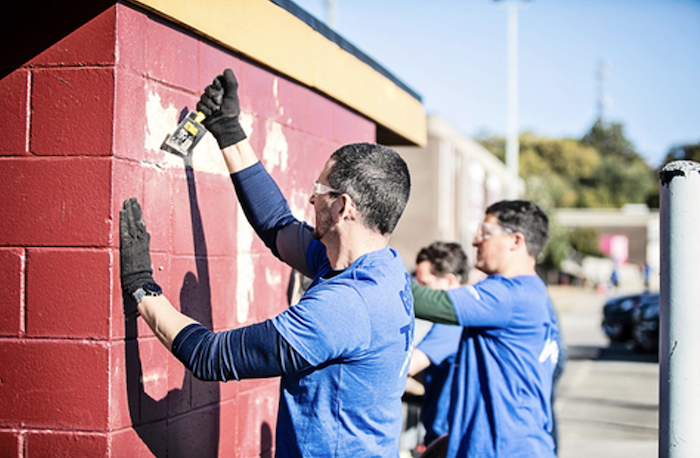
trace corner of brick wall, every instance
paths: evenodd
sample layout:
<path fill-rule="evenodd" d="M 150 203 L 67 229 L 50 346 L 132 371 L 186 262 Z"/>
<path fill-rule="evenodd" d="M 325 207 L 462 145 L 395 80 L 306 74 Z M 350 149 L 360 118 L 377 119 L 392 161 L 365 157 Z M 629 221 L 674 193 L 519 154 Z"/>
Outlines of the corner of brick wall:
<path fill-rule="evenodd" d="M 0 199 L 4 202 L 0 241 L 0 375 L 0 456 L 205 456 L 272 456 L 279 391 L 279 379 L 218 383 L 198 381 L 161 345 L 141 319 L 125 320 L 119 280 L 118 213 L 124 199 L 135 196 L 142 204 L 151 239 L 154 276 L 175 306 L 216 331 L 258 322 L 285 310 L 290 269 L 275 259 L 240 218 L 241 212 L 226 170 L 211 155 L 213 140 L 199 144 L 193 169 L 158 149 L 163 132 L 173 129 L 179 115 L 194 107 L 201 89 L 226 67 L 234 68 L 240 82 L 243 116 L 251 129 L 249 138 L 299 218 L 313 221 L 308 190 L 328 157 L 341 143 L 375 140 L 374 124 L 317 93 L 240 58 L 132 6 L 117 2 L 0 79 L 0 117 L 12 133 L 0 146 Z"/>
<path fill-rule="evenodd" d="M 0 393 L 0 454 L 4 456 L 108 456 L 107 428 L 109 421 L 109 366 L 113 244 L 110 238 L 112 223 L 110 208 L 111 183 L 112 113 L 114 106 L 114 10 L 106 10 L 52 44 L 16 67 L 0 80 L 0 111 L 7 134 L 0 148 L 0 199 L 3 203 L 3 223 L 0 227 L 0 377 L 3 387 Z M 27 50 L 47 36 L 23 36 Z"/>

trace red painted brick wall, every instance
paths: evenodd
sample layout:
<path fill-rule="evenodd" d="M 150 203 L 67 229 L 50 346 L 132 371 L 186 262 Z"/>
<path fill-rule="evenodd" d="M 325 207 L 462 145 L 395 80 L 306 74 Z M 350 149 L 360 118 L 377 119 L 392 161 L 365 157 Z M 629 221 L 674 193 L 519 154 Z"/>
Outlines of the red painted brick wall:
<path fill-rule="evenodd" d="M 201 90 L 227 66 L 239 76 L 243 120 L 255 149 L 282 189 L 298 217 L 312 219 L 308 191 L 326 159 L 341 143 L 375 140 L 375 127 L 371 122 L 324 97 L 148 13 L 117 2 L 95 11 L 66 33 L 47 33 L 11 60 L 0 62 L 5 69 L 0 80 L 0 119 L 5 131 L 0 147 L 0 199 L 4 221 L 0 228 L 0 456 L 18 457 L 272 456 L 278 397 L 278 379 L 222 383 L 198 382 L 166 351 L 140 319 L 125 320 L 119 280 L 118 212 L 124 199 L 135 195 L 143 205 L 151 240 L 155 276 L 174 305 L 216 331 L 265 320 L 284 309 L 290 270 L 272 257 L 239 214 L 238 203 L 214 140 L 207 136 L 196 149 L 190 169 L 183 160 L 158 149 L 167 132 L 174 128 L 179 113 L 194 108 Z"/>

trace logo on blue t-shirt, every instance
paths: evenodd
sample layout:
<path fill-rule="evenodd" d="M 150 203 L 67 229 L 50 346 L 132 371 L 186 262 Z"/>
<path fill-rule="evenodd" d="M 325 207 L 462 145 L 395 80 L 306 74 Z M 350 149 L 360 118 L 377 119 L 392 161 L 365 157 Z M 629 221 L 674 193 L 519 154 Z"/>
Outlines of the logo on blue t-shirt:
<path fill-rule="evenodd" d="M 407 315 L 411 316 L 413 307 L 413 299 L 411 287 L 411 282 L 410 278 L 406 272 L 405 277 L 406 282 L 403 291 L 400 291 L 400 297 L 403 303 Z"/>
<path fill-rule="evenodd" d="M 557 341 L 550 338 L 548 338 L 545 342 L 544 348 L 540 354 L 538 360 L 541 364 L 548 360 L 546 359 L 551 359 L 552 364 L 555 365 L 557 364 L 559 352 L 559 346 Z"/>
<path fill-rule="evenodd" d="M 408 324 L 400 328 L 400 333 L 405 335 L 405 339 L 406 345 L 405 344 L 406 357 L 399 374 L 399 378 L 406 376 L 413 350 L 414 331 L 413 320 L 413 299 L 411 287 L 411 280 L 406 272 L 405 277 L 406 282 L 403 290 L 399 292 L 400 297 L 404 306 L 406 313 L 411 319 Z"/>

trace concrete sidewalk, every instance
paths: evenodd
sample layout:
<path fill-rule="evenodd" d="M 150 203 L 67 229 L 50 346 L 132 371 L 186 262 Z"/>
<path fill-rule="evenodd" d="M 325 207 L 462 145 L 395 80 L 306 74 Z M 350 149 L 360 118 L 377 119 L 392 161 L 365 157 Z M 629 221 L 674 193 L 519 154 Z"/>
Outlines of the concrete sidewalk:
<path fill-rule="evenodd" d="M 570 287 L 550 287 L 550 296 L 558 312 L 563 335 L 569 349 L 569 360 L 559 386 L 557 401 L 555 405 L 559 423 L 559 458 L 649 458 L 658 456 L 658 365 L 655 355 L 639 355 L 621 345 L 611 346 L 601 329 L 602 307 L 606 297 L 589 290 Z"/>

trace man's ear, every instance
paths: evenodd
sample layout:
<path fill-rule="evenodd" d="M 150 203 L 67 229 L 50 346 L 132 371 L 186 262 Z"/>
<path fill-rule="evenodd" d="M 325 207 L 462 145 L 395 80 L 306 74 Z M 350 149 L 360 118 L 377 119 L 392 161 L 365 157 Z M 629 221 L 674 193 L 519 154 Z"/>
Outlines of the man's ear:
<path fill-rule="evenodd" d="M 451 273 L 448 273 L 443 277 L 447 280 L 448 284 L 448 289 L 456 288 L 462 285 L 461 284 L 461 283 L 455 274 Z"/>
<path fill-rule="evenodd" d="M 347 194 L 341 194 L 336 201 L 339 204 L 338 213 L 337 213 L 340 219 L 349 219 L 353 220 L 357 219 L 357 210 L 355 206 L 352 198 Z"/>
<path fill-rule="evenodd" d="M 513 237 L 514 242 L 512 248 L 514 251 L 518 249 L 523 248 L 527 251 L 527 247 L 525 239 L 524 234 L 518 232 L 513 233 L 514 239 Z"/>

